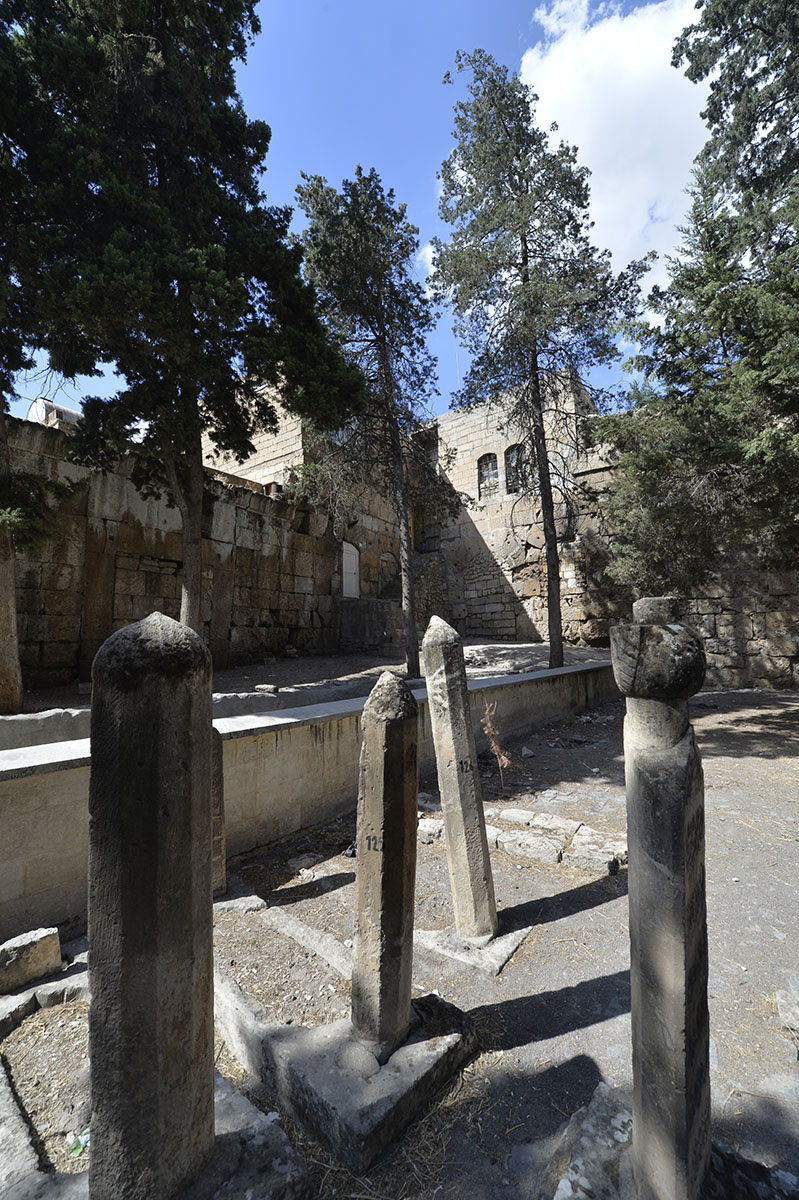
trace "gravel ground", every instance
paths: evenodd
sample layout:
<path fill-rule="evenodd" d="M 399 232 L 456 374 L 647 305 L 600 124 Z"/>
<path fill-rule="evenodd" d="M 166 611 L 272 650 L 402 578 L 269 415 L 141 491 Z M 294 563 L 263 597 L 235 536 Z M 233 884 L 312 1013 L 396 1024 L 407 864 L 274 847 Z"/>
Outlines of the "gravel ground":
<path fill-rule="evenodd" d="M 498 907 L 505 925 L 528 924 L 532 931 L 500 975 L 495 978 L 425 951 L 414 955 L 414 993 L 437 992 L 470 1013 L 479 1037 L 479 1055 L 363 1179 L 355 1179 L 290 1123 L 284 1124 L 309 1163 L 317 1197 L 381 1200 L 434 1200 L 459 1194 L 472 1200 L 532 1200 L 556 1134 L 602 1079 L 625 1088 L 631 1083 L 626 875 L 538 863 L 492 852 Z M 774 992 L 799 984 L 796 930 L 796 883 L 799 876 L 799 697 L 784 692 L 701 693 L 691 709 L 705 765 L 714 1135 L 747 1155 L 799 1175 L 799 1068 L 796 1039 L 780 1025 Z M 481 759 L 484 802 L 574 818 L 616 837 L 625 835 L 621 702 L 534 731 L 507 747 L 511 758 L 502 793 L 495 765 Z M 335 1019 L 348 1011 L 348 983 L 326 962 L 272 928 L 261 914 L 217 910 L 214 933 L 221 963 L 279 1019 L 310 1025 Z M 344 854 L 354 835 L 353 820 L 346 819 L 229 863 L 247 890 L 345 944 L 351 938 L 356 861 Z M 0 1045 L 50 1162 L 64 1170 L 67 1132 L 80 1122 L 84 1093 L 75 1076 L 85 1069 L 85 1009 L 75 1005 L 35 1015 Z M 418 845 L 416 927 L 441 929 L 451 923 L 444 845 L 437 839 Z M 245 1083 L 237 1063 L 218 1045 L 218 1066 L 236 1082 Z M 422 780 L 422 790 L 434 795 L 433 781 Z M 86 1151 L 71 1166 L 87 1166 Z"/>

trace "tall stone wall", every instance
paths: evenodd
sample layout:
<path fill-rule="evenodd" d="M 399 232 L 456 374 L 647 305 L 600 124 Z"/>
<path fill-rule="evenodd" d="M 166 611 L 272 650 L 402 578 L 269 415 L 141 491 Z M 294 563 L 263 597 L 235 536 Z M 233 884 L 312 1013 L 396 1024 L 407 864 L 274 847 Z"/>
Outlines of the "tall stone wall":
<path fill-rule="evenodd" d="M 707 661 L 706 684 L 722 687 L 765 687 L 788 688 L 799 686 L 799 573 L 795 571 L 776 572 L 761 570 L 753 556 L 738 555 L 735 563 L 718 573 L 702 590 L 702 595 L 689 598 L 685 606 L 685 620 L 694 626 L 703 638 Z"/>
<path fill-rule="evenodd" d="M 53 538 L 36 551 L 17 556 L 18 624 L 23 672 L 27 687 L 88 677 L 93 656 L 108 634 L 156 609 L 174 617 L 178 616 L 182 568 L 182 543 L 179 514 L 163 500 L 143 500 L 130 481 L 130 462 L 105 476 L 94 475 L 65 461 L 69 437 L 60 431 L 24 421 L 9 421 L 13 468 L 81 482 L 80 488 L 53 513 Z M 326 515 L 264 495 L 261 486 L 208 478 L 203 515 L 203 623 L 217 669 L 291 646 L 304 651 L 329 651 L 338 648 L 341 594 L 341 545 Z M 348 627 L 356 644 L 360 617 L 349 602 Z M 364 594 L 378 594 L 374 580 L 364 588 Z"/>
<path fill-rule="evenodd" d="M 300 418 L 289 413 L 273 400 L 279 419 L 277 432 L 256 432 L 252 438 L 254 453 L 241 464 L 234 456 L 216 450 L 207 435 L 203 440 L 203 449 L 206 466 L 266 486 L 274 482 L 283 484 L 291 467 L 302 463 L 306 452 L 307 436 Z"/>
<path fill-rule="evenodd" d="M 452 621 L 463 634 L 507 639 L 544 640 L 547 636 L 546 567 L 540 503 L 515 489 L 508 456 L 522 439 L 520 432 L 502 421 L 501 409 L 491 404 L 448 412 L 437 418 L 440 444 L 439 458 L 453 487 L 469 501 L 456 517 L 427 532 L 428 545 L 441 552 L 447 581 Z M 561 544 L 561 596 L 565 638 L 575 644 L 607 645 L 610 624 L 629 612 L 628 598 L 612 589 L 603 575 L 608 550 L 600 535 L 598 506 L 581 495 L 586 481 L 606 467 L 592 457 L 579 454 L 575 412 L 573 402 L 548 431 L 553 448 L 556 527 Z M 479 463 L 492 454 L 498 467 L 495 485 L 486 490 L 482 485 Z M 556 486 L 561 479 L 568 482 L 568 489 Z"/>

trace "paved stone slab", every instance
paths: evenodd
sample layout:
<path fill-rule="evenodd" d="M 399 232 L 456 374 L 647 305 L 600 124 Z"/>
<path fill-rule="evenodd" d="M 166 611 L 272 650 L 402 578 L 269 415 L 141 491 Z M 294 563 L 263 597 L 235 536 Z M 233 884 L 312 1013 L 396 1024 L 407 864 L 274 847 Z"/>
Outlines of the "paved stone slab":
<path fill-rule="evenodd" d="M 214 1025 L 231 1052 L 247 1073 L 251 1081 L 261 1081 L 268 1073 L 269 1068 L 265 1053 L 267 1035 L 274 1029 L 280 1028 L 279 1023 L 271 1018 L 267 1010 L 252 997 L 245 993 L 216 960 L 214 966 Z"/>
<path fill-rule="evenodd" d="M 432 931 L 416 930 L 414 936 L 414 944 L 462 963 L 493 976 L 498 975 L 532 929 L 532 925 L 515 930 L 503 935 L 499 935 L 482 947 L 473 947 L 460 938 L 454 930 Z"/>
<path fill-rule="evenodd" d="M 791 987 L 787 989 L 781 989 L 776 992 L 776 1000 L 779 1018 L 783 1027 L 799 1034 L 799 988 Z"/>
<path fill-rule="evenodd" d="M 442 819 L 427 817 L 418 819 L 417 832 L 420 842 L 428 843 L 442 836 L 444 827 Z"/>
<path fill-rule="evenodd" d="M 522 808 L 505 808 L 500 810 L 494 815 L 503 822 L 545 830 L 555 836 L 572 837 L 580 827 L 581 822 L 562 817 L 555 814 L 541 813 Z"/>
<path fill-rule="evenodd" d="M 10 996 L 0 996 L 0 1040 L 19 1025 L 26 1017 L 40 1008 L 46 1008 L 72 1000 L 89 1001 L 89 980 L 87 962 L 76 961 L 52 979 L 33 985 Z"/>
<path fill-rule="evenodd" d="M 599 1083 L 579 1125 L 575 1130 L 570 1159 L 556 1187 L 553 1200 L 622 1200 L 636 1200 L 636 1191 L 631 1189 L 632 1175 L 628 1154 L 622 1165 L 622 1152 L 631 1148 L 632 1113 L 623 1094 L 604 1083 Z"/>
<path fill-rule="evenodd" d="M 268 1038 L 268 1052 L 273 1064 L 273 1078 L 281 1101 L 302 1125 L 352 1171 L 361 1174 L 427 1104 L 442 1085 L 474 1051 L 474 1038 L 468 1020 L 458 1009 L 430 995 L 412 1003 L 420 1024 L 382 1067 L 368 1049 L 354 1037 L 351 1022 L 346 1019 L 312 1029 L 283 1025 Z"/>
<path fill-rule="evenodd" d="M 216 1074 L 215 1085 L 215 1141 L 213 1157 L 202 1177 L 180 1194 L 179 1200 L 260 1200 L 305 1200 L 311 1196 L 310 1182 L 304 1161 L 291 1144 L 279 1123 L 277 1113 L 265 1114 L 256 1109 L 230 1082 Z"/>
<path fill-rule="evenodd" d="M 556 839 L 550 836 L 526 830 L 500 831 L 497 840 L 498 848 L 513 856 L 553 864 L 561 861 L 566 838 Z"/>
<path fill-rule="evenodd" d="M 90 981 L 87 963 L 75 963 L 57 978 L 38 985 L 34 990 L 34 994 L 39 1007 L 48 1008 L 66 1002 L 79 1000 L 88 1002 L 90 998 Z"/>
<path fill-rule="evenodd" d="M 252 893 L 244 882 L 232 872 L 228 872 L 226 878 L 227 886 L 224 896 L 214 900 L 214 909 L 239 911 L 244 913 L 258 911 L 267 907 L 267 902 L 260 897 Z"/>
<path fill-rule="evenodd" d="M 88 1182 L 88 1170 L 78 1174 L 63 1174 L 48 1175 L 39 1172 L 26 1178 L 3 1195 L 3 1200 L 88 1200 L 89 1193 Z"/>
<path fill-rule="evenodd" d="M 38 1006 L 34 989 L 19 994 L 10 996 L 0 996 L 0 1040 L 19 1025 L 25 1017 L 36 1011 Z"/>
<path fill-rule="evenodd" d="M 592 870 L 597 869 L 606 871 L 610 874 L 616 874 L 621 866 L 627 863 L 628 854 L 626 839 L 606 834 L 582 824 L 574 834 L 569 845 L 565 847 L 563 857 L 570 865 Z"/>
<path fill-rule="evenodd" d="M 503 831 L 500 827 L 490 824 L 486 824 L 485 828 L 487 843 L 490 849 L 496 849 L 498 845 L 498 838 Z"/>
<path fill-rule="evenodd" d="M 0 994 L 8 994 L 22 988 L 25 984 L 52 974 L 59 970 L 61 965 L 61 951 L 58 930 L 54 927 L 32 930 L 0 944 Z"/>

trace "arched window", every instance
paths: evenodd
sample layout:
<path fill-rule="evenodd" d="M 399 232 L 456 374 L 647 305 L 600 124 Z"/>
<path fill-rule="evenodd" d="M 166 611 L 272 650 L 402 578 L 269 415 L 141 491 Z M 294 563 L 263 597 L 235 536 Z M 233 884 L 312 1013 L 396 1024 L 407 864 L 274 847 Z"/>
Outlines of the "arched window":
<path fill-rule="evenodd" d="M 521 492 L 527 484 L 527 459 L 524 444 L 514 444 L 507 448 L 504 455 L 506 492 L 510 494 Z"/>
<path fill-rule="evenodd" d="M 358 548 L 352 544 L 345 541 L 342 544 L 342 593 L 344 597 L 358 598 L 360 594 L 360 575 L 359 552 Z"/>
<path fill-rule="evenodd" d="M 492 453 L 481 455 L 477 462 L 478 484 L 478 499 L 486 499 L 496 494 L 498 490 L 498 473 L 497 456 Z"/>

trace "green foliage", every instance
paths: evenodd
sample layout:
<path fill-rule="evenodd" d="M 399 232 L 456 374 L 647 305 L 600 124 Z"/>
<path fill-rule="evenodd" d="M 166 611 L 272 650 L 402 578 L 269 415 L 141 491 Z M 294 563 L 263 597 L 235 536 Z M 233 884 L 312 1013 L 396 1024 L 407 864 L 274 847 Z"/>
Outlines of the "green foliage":
<path fill-rule="evenodd" d="M 441 168 L 440 216 L 454 226 L 450 242 L 435 241 L 434 288 L 454 309 L 456 329 L 473 358 L 458 400 L 467 404 L 486 397 L 501 400 L 508 423 L 525 442 L 527 462 L 535 463 L 546 554 L 550 667 L 563 665 L 558 543 L 552 485 L 566 499 L 570 474 L 554 465 L 553 443 L 574 443 L 576 421 L 570 398 L 591 390 L 596 402 L 608 397 L 585 386 L 590 368 L 618 357 L 614 334 L 619 321 L 632 319 L 638 308 L 639 280 L 649 260 L 634 262 L 616 276 L 608 253 L 592 245 L 588 212 L 588 172 L 577 164 L 576 150 L 562 141 L 556 145 L 535 123 L 536 94 L 483 50 L 457 55 L 457 71 L 469 73 L 468 98 L 455 104 L 455 147 Z"/>
<path fill-rule="evenodd" d="M 10 533 L 17 551 L 37 548 L 55 536 L 52 518 L 55 507 L 72 495 L 81 484 L 52 479 L 26 472 L 14 472 L 0 480 L 0 528 L 5 527 Z"/>
<path fill-rule="evenodd" d="M 686 75 L 694 81 L 710 79 L 709 101 L 703 114 L 712 133 L 702 155 L 706 162 L 715 164 L 719 176 L 734 181 L 735 190 L 747 194 L 747 203 L 766 197 L 771 207 L 787 191 L 795 191 L 799 168 L 799 144 L 796 137 L 796 122 L 799 111 L 799 62 L 796 51 L 799 40 L 799 9 L 792 3 L 759 3 L 755 0 L 703 0 L 697 5 L 699 20 L 684 30 L 675 45 L 672 60 L 674 67 L 687 63 Z"/>
<path fill-rule="evenodd" d="M 424 339 L 434 320 L 431 305 L 421 285 L 413 277 L 418 250 L 418 231 L 407 219 L 405 206 L 397 203 L 392 189 L 386 192 L 374 168 L 367 173 L 358 166 L 353 180 L 345 180 L 339 193 L 320 176 L 305 177 L 296 192 L 310 223 L 301 241 L 305 250 L 307 276 L 319 291 L 325 320 L 347 360 L 362 371 L 366 389 L 366 405 L 359 415 L 338 432 L 322 468 L 331 480 L 340 480 L 345 495 L 354 495 L 366 484 L 375 487 L 391 500 L 398 518 L 403 607 L 405 617 L 407 670 L 411 677 L 419 674 L 418 646 L 413 607 L 409 521 L 409 458 L 416 444 L 409 435 L 418 425 L 427 401 L 436 392 L 434 366 Z"/>
<path fill-rule="evenodd" d="M 158 490 L 167 486 L 165 461 L 176 466 L 168 484 L 182 488 L 184 464 L 197 460 L 201 432 L 222 449 L 243 457 L 251 451 L 252 432 L 275 425 L 275 413 L 265 387 L 280 388 L 282 402 L 290 409 L 335 420 L 361 387 L 356 373 L 346 369 L 330 345 L 316 311 L 313 290 L 299 278 L 300 254 L 285 242 L 290 212 L 266 207 L 259 185 L 271 132 L 263 122 L 248 121 L 235 88 L 234 67 L 260 26 L 251 0 L 175 0 L 167 6 L 150 0 L 78 0 L 74 3 L 27 1 L 16 6 L 11 59 L 25 81 L 15 146 L 22 196 L 32 195 L 33 222 L 16 236 L 14 270 L 34 313 L 37 340 L 48 350 L 53 368 L 67 375 L 93 370 L 99 360 L 114 362 L 123 382 L 116 398 L 90 400 L 74 444 L 77 458 L 103 470 L 125 452 L 130 435 L 144 422 L 138 453 L 137 485 Z M 46 106 L 49 116 L 28 118 Z"/>
<path fill-rule="evenodd" d="M 424 340 L 434 321 L 431 304 L 413 273 L 419 248 L 418 229 L 407 220 L 405 205 L 397 204 L 393 189 L 386 192 L 375 169 L 365 172 L 358 166 L 353 180 L 343 180 L 340 194 L 320 176 L 304 176 L 296 194 L 310 224 L 302 239 L 306 262 L 306 277 L 314 284 L 320 296 L 325 321 L 348 359 L 359 366 L 366 381 L 369 403 L 360 421 L 367 424 L 381 413 L 391 412 L 404 433 L 415 427 L 426 404 L 436 392 L 434 365 Z"/>
<path fill-rule="evenodd" d="M 339 429 L 330 444 L 317 446 L 317 461 L 302 476 L 306 495 L 323 499 L 329 509 L 354 501 L 367 487 L 374 487 L 393 502 L 401 519 L 407 505 L 407 462 L 415 457 L 419 469 L 425 470 L 426 460 L 410 435 L 417 428 L 436 389 L 434 365 L 424 339 L 434 320 L 431 303 L 413 273 L 419 248 L 418 231 L 407 219 L 405 206 L 397 203 L 392 189 L 386 192 L 377 173 L 357 167 L 353 180 L 344 180 L 340 193 L 320 177 L 306 177 L 296 193 L 310 223 L 303 237 L 307 276 L 319 292 L 324 319 L 348 361 L 360 368 L 366 384 L 367 404 L 358 416 Z"/>
<path fill-rule="evenodd" d="M 674 48 L 674 64 L 688 61 L 690 79 L 713 78 L 706 114 L 712 133 L 697 162 L 689 218 L 678 255 L 669 262 L 670 286 L 649 298 L 657 320 L 630 329 L 641 348 L 632 365 L 643 373 L 644 385 L 634 393 L 634 414 L 600 422 L 598 433 L 614 442 L 620 453 L 619 470 L 607 511 L 617 531 L 613 575 L 647 592 L 676 588 L 690 594 L 724 554 L 743 546 L 757 551 L 763 561 L 795 564 L 799 547 L 799 268 L 796 126 L 799 121 L 799 92 L 795 51 L 799 18 L 791 6 L 756 6 L 739 0 L 707 0 L 697 24 L 684 31 Z"/>

